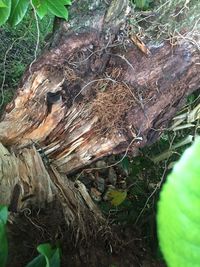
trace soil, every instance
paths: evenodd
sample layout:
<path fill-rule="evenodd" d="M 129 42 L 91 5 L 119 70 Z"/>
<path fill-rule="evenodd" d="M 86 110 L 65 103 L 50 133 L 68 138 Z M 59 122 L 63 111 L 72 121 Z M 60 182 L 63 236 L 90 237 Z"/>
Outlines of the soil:
<path fill-rule="evenodd" d="M 145 244 L 146 242 L 144 238 L 139 237 L 132 227 L 123 227 L 115 225 L 112 226 L 113 235 L 108 239 L 102 234 L 89 240 L 83 240 L 79 239 L 75 245 L 75 232 L 68 228 L 65 224 L 61 210 L 56 202 L 44 210 L 32 210 L 30 214 L 28 209 L 19 214 L 11 213 L 8 225 L 9 251 L 9 257 L 8 267 L 15 267 L 24 266 L 36 256 L 38 255 L 36 248 L 40 243 L 50 242 L 54 246 L 59 243 L 62 251 L 61 266 L 66 267 L 77 267 L 81 266 L 102 267 L 163 267 L 166 266 L 160 261 L 153 259 L 155 256 Z"/>
<path fill-rule="evenodd" d="M 158 252 L 158 244 L 156 236 L 155 211 L 149 209 L 149 212 L 145 213 L 137 226 L 132 222 L 128 222 L 128 217 L 122 222 L 118 221 L 116 216 L 109 213 L 105 228 L 100 229 L 96 229 L 96 236 L 92 233 L 88 233 L 86 238 L 81 236 L 77 237 L 77 233 L 76 229 L 72 229 L 66 225 L 60 202 L 55 200 L 53 203 L 47 204 L 46 208 L 36 209 L 26 209 L 17 213 L 11 212 L 8 221 L 9 255 L 7 267 L 21 267 L 25 266 L 38 255 L 37 248 L 39 244 L 48 242 L 53 246 L 59 246 L 62 252 L 61 263 L 61 267 L 82 267 L 86 266 L 93 267 L 165 267 L 165 264 L 160 259 L 161 257 Z M 100 205 L 108 203 L 104 199 L 109 186 L 117 189 L 130 187 L 127 175 L 122 168 L 118 165 L 111 168 L 106 168 L 106 164 L 111 165 L 116 162 L 116 158 L 111 156 L 106 159 L 106 161 L 102 160 L 98 161 L 92 165 L 90 171 L 73 174 L 70 178 L 73 180 L 78 178 L 87 188 L 89 193 L 94 192 L 98 192 L 98 194 L 92 197 L 94 201 Z M 135 199 L 136 205 L 131 208 L 139 213 L 140 209 L 137 211 L 136 208 L 139 202 L 146 201 L 146 197 L 137 195 L 138 196 L 130 195 Z M 148 168 L 141 168 L 140 175 L 144 181 L 146 179 L 146 175 L 151 177 L 156 174 L 147 172 Z M 98 203 L 94 200 L 98 197 L 100 198 Z M 106 215 L 105 211 L 101 207 L 102 212 Z M 147 166 L 147 160 L 145 160 L 145 166 Z M 145 186 L 141 189 L 146 190 Z M 140 179 L 136 176 L 135 179 Z"/>

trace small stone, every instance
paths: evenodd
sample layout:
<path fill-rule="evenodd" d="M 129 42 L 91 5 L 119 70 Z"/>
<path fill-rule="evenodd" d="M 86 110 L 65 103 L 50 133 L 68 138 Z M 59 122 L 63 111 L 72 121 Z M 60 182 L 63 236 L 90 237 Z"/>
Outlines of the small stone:
<path fill-rule="evenodd" d="M 115 189 L 116 188 L 112 185 L 110 185 L 109 184 L 108 189 L 104 195 L 103 198 L 104 201 L 108 201 L 110 199 L 109 194 L 111 191 Z"/>
<path fill-rule="evenodd" d="M 115 168 L 110 167 L 109 169 L 108 180 L 109 183 L 115 186 L 117 181 L 117 175 L 114 169 Z"/>
<path fill-rule="evenodd" d="M 105 180 L 103 178 L 99 177 L 96 178 L 97 189 L 102 193 L 104 192 L 105 188 Z"/>
<path fill-rule="evenodd" d="M 99 168 L 106 168 L 107 166 L 106 162 L 102 160 L 96 162 L 96 167 Z"/>
<path fill-rule="evenodd" d="M 89 46 L 90 51 L 91 50 L 95 49 L 94 48 L 94 47 L 91 43 Z"/>
<path fill-rule="evenodd" d="M 90 191 L 90 194 L 93 200 L 98 202 L 101 201 L 102 197 L 101 199 L 101 192 L 99 192 L 96 188 L 92 187 Z"/>
<path fill-rule="evenodd" d="M 119 183 L 120 190 L 121 189 L 127 189 L 127 185 L 126 180 L 122 179 Z"/>

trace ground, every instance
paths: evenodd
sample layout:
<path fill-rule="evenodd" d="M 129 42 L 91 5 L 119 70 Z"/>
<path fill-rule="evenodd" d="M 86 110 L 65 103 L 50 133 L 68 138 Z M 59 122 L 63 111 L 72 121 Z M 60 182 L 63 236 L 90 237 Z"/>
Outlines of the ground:
<path fill-rule="evenodd" d="M 64 222 L 62 216 L 57 209 L 52 215 L 52 209 L 49 210 L 42 211 L 38 214 L 32 215 L 27 217 L 23 215 L 18 215 L 14 224 L 9 225 L 9 261 L 8 266 L 13 267 L 24 266 L 37 255 L 36 248 L 38 244 L 50 241 L 53 243 L 58 242 L 61 244 L 62 250 L 62 260 L 61 266 L 70 266 L 77 267 L 81 266 L 102 267 L 114 266 L 119 267 L 135 267 L 139 266 L 146 267 L 159 267 L 165 266 L 161 261 L 154 259 L 149 247 L 146 247 L 146 241 L 140 238 L 132 228 L 126 228 L 116 227 L 115 231 L 117 232 L 122 244 L 118 245 L 112 244 L 114 241 L 102 241 L 101 236 L 95 241 L 81 241 L 74 247 L 73 234 L 64 226 Z"/>
<path fill-rule="evenodd" d="M 146 202 L 146 198 L 153 186 L 153 179 L 150 184 L 149 176 L 155 174 L 155 170 L 147 168 L 150 162 L 146 157 L 143 161 L 142 157 L 138 156 L 133 165 L 128 156 L 120 162 L 121 158 L 111 157 L 97 162 L 88 168 L 87 171 L 82 171 L 72 175 L 71 179 L 80 179 L 87 187 L 94 200 L 107 218 L 108 228 L 104 230 L 97 229 L 97 234 L 95 238 L 89 237 L 87 241 L 80 238 L 75 244 L 76 232 L 66 226 L 63 215 L 60 208 L 56 202 L 48 206 L 48 209 L 34 210 L 25 210 L 19 214 L 11 213 L 8 227 L 9 247 L 9 266 L 15 267 L 24 266 L 37 255 L 36 247 L 42 243 L 49 242 L 54 245 L 59 244 L 62 251 L 62 262 L 61 266 L 67 266 L 122 267 L 139 266 L 144 267 L 165 266 L 161 258 L 156 237 L 155 216 L 157 192 L 152 197 L 140 218 L 138 219 L 140 213 Z M 113 206 L 110 201 L 106 196 L 110 188 L 117 190 L 127 190 L 127 198 L 118 206 Z M 117 165 L 107 168 L 106 165 L 112 165 L 119 161 Z M 101 168 L 97 171 L 92 169 L 96 167 Z M 143 163 L 143 170 L 140 169 Z"/>
<path fill-rule="evenodd" d="M 19 213 L 11 213 L 8 225 L 9 251 L 8 266 L 13 267 L 24 266 L 37 255 L 36 248 L 38 244 L 49 242 L 53 245 L 60 245 L 62 250 L 62 266 L 125 267 L 159 267 L 165 266 L 159 248 L 156 233 L 156 207 L 161 187 L 174 161 L 176 161 L 186 147 L 179 144 L 179 150 L 173 149 L 173 157 L 169 158 L 169 154 L 163 156 L 162 152 L 187 137 L 196 134 L 196 127 L 194 131 L 190 129 L 179 131 L 177 135 L 168 132 L 162 135 L 160 141 L 155 145 L 139 152 L 137 158 L 131 155 L 105 158 L 71 176 L 73 180 L 80 179 L 86 186 L 93 199 L 99 207 L 107 220 L 108 226 L 108 232 L 97 230 L 97 237 L 84 240 L 75 238 L 76 232 L 66 226 L 63 215 L 60 208 L 56 202 L 50 205 L 46 209 L 34 210 L 25 210 Z M 1 114 L 5 105 L 12 97 L 26 65 L 32 62 L 35 49 L 36 39 L 36 28 L 33 24 L 33 17 L 31 16 L 14 30 L 6 26 L 0 29 L 1 50 L 0 55 L 1 62 L 0 83 L 3 89 L 0 99 L 0 110 Z M 50 31 L 51 17 L 41 23 L 41 34 L 42 42 L 41 47 L 45 46 L 44 36 Z M 197 102 L 199 91 L 188 98 L 191 112 Z M 108 196 L 109 190 L 113 190 L 116 197 L 118 193 L 118 205 L 112 205 L 112 201 Z M 10 44 L 9 51 L 6 44 Z M 96 167 L 100 169 L 94 171 Z"/>

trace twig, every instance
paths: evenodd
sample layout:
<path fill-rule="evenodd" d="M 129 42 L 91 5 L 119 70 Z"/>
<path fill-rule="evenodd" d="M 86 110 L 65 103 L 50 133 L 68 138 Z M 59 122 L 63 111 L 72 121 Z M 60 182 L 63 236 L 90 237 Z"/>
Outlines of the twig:
<path fill-rule="evenodd" d="M 149 202 L 149 201 L 156 192 L 159 188 L 160 189 L 161 186 L 163 182 L 165 175 L 165 174 L 167 170 L 167 160 L 165 163 L 165 168 L 163 174 L 159 183 L 158 182 L 155 188 L 147 199 L 144 206 L 140 212 L 137 218 L 136 219 L 135 223 L 133 224 L 135 225 L 137 224 L 144 211 L 146 207 Z"/>
<path fill-rule="evenodd" d="M 167 169 L 167 164 L 170 157 L 170 154 L 169 156 L 165 162 L 165 165 L 164 170 L 162 176 L 160 180 L 157 184 L 155 188 L 149 196 L 146 201 L 144 206 L 140 212 L 134 224 L 135 225 L 136 225 L 143 213 L 147 205 L 152 197 L 156 192 L 157 190 L 161 188 L 161 186 L 163 183 L 164 179 Z M 170 145 L 169 147 L 171 148 L 173 144 L 173 142 L 176 136 L 176 134 L 174 134 L 174 135 L 171 142 L 170 141 Z"/>
<path fill-rule="evenodd" d="M 34 59 L 31 63 L 29 67 L 29 71 L 32 76 L 32 69 L 31 71 L 32 66 L 35 62 L 37 58 L 37 53 L 39 48 L 40 38 L 40 34 L 39 23 L 35 7 L 34 6 L 32 0 L 30 0 L 31 5 L 33 9 L 35 19 L 36 23 L 37 33 L 37 37 L 35 49 L 34 54 Z"/>

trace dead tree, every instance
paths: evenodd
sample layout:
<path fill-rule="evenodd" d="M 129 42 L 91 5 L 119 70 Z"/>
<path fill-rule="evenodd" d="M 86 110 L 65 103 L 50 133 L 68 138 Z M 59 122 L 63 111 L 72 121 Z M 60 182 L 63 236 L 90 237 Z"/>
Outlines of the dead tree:
<path fill-rule="evenodd" d="M 77 181 L 75 183 L 69 180 L 66 175 L 87 165 L 107 155 L 136 150 L 155 141 L 184 102 L 186 97 L 200 87 L 200 68 L 199 63 L 200 39 L 199 35 L 200 23 L 200 2 L 196 0 L 189 1 L 181 0 L 167 1 L 163 0 L 150 12 L 135 11 L 130 7 L 131 3 L 127 0 L 115 0 L 111 1 L 97 0 L 76 0 L 71 9 L 71 18 L 69 22 L 57 19 L 55 23 L 55 29 L 46 49 L 38 58 L 28 66 L 13 100 L 6 108 L 0 123 L 0 163 L 1 167 L 0 176 L 0 203 L 10 205 L 12 210 L 18 210 L 28 206 L 33 205 L 41 207 L 57 198 L 62 204 L 67 223 L 78 228 L 82 233 L 86 231 L 85 222 L 94 219 L 98 223 L 103 221 L 101 214 L 93 203 L 84 185 Z"/>

